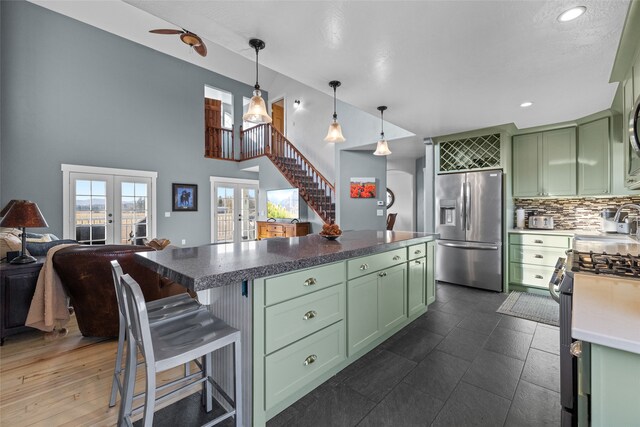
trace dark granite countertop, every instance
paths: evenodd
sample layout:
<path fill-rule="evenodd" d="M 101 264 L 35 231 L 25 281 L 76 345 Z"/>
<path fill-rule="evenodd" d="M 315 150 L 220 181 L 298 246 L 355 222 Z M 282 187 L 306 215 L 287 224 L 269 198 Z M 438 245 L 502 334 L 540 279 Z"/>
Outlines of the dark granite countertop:
<path fill-rule="evenodd" d="M 158 252 L 136 252 L 136 260 L 159 274 L 196 291 L 237 283 L 242 281 L 271 276 L 314 266 L 382 252 L 437 239 L 437 234 L 390 231 L 350 231 L 344 233 L 338 240 L 330 241 L 318 235 L 311 235 L 295 238 L 280 238 L 249 242 L 226 244 L 215 244 L 189 248 L 166 249 Z"/>

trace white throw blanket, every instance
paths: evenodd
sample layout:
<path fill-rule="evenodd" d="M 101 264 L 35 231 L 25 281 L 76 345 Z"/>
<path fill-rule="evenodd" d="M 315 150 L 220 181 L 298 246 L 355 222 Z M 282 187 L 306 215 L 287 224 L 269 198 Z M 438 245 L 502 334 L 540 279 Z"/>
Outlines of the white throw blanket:
<path fill-rule="evenodd" d="M 46 332 L 50 332 L 57 328 L 62 328 L 68 323 L 70 316 L 67 304 L 66 294 L 62 285 L 59 277 L 53 266 L 52 258 L 57 251 L 70 246 L 75 246 L 78 244 L 62 244 L 53 247 L 48 250 L 45 262 L 40 272 L 37 282 L 35 291 L 25 324 L 30 327 L 36 328 Z"/>

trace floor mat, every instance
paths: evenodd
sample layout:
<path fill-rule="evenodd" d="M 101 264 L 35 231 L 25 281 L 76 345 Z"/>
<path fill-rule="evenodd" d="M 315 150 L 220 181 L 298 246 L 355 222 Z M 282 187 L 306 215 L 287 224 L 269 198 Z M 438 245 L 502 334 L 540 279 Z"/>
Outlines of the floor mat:
<path fill-rule="evenodd" d="M 559 326 L 559 304 L 549 296 L 545 296 L 536 294 L 512 291 L 505 301 L 496 311 L 496 312 L 547 324 L 554 326 Z"/>

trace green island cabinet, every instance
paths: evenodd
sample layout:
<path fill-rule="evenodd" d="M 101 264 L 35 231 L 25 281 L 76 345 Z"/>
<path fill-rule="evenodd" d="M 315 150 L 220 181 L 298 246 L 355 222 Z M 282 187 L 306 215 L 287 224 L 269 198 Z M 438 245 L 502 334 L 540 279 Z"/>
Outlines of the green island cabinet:
<path fill-rule="evenodd" d="M 554 270 L 555 265 L 559 257 L 566 257 L 565 252 L 572 246 L 572 238 L 568 236 L 543 234 L 531 234 L 509 233 L 509 283 L 514 290 L 524 286 L 527 290 L 538 289 L 548 295 L 548 285 Z"/>
<path fill-rule="evenodd" d="M 393 335 L 427 310 L 427 305 L 435 300 L 434 262 L 435 258 L 435 242 L 431 241 L 380 253 L 253 281 L 253 425 L 262 426 L 269 419 Z"/>
<path fill-rule="evenodd" d="M 609 118 L 607 117 L 578 126 L 578 195 L 604 195 L 610 193 L 610 139 Z"/>
<path fill-rule="evenodd" d="M 513 136 L 513 197 L 564 196 L 576 195 L 576 129 L 572 127 L 549 131 Z"/>
<path fill-rule="evenodd" d="M 578 426 L 585 427 L 589 425 L 593 427 L 626 426 L 635 426 L 640 425 L 640 354 L 633 353 L 597 344 L 582 342 L 582 354 L 578 361 Z"/>

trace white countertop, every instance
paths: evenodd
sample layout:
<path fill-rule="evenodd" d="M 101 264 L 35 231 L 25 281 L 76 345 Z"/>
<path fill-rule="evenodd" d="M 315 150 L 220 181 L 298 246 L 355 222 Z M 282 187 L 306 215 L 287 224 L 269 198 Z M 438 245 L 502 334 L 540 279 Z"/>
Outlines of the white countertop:
<path fill-rule="evenodd" d="M 571 237 L 577 234 L 588 234 L 597 233 L 596 231 L 584 230 L 565 230 L 555 229 L 551 230 L 545 229 L 519 229 L 515 228 L 510 230 L 507 232 L 514 234 L 533 234 L 552 235 L 569 236 Z"/>
<path fill-rule="evenodd" d="M 574 282 L 572 321 L 572 334 L 574 338 L 613 348 L 640 354 L 640 280 L 581 273 L 575 273 Z"/>

